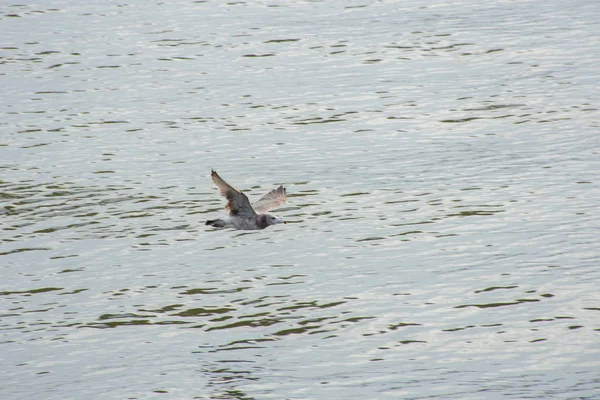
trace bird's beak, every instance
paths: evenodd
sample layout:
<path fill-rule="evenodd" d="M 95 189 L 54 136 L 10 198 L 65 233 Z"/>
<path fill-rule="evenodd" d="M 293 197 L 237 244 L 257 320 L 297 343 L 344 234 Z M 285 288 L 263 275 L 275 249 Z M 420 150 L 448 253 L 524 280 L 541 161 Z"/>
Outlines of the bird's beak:
<path fill-rule="evenodd" d="M 287 224 L 287 221 L 283 221 L 284 224 Z"/>

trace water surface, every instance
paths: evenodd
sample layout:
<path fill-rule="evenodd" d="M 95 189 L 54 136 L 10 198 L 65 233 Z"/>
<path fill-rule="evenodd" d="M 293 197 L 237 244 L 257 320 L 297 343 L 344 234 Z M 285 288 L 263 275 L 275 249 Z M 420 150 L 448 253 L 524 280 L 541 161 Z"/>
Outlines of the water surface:
<path fill-rule="evenodd" d="M 158 398 L 243 399 L 405 399 L 593 398 L 600 388 L 598 268 L 599 225 L 598 44 L 600 22 L 595 2 L 473 2 L 435 3 L 424 1 L 359 3 L 335 2 L 130 2 L 117 4 L 64 1 L 0 7 L 3 36 L 0 48 L 2 234 L 1 259 L 2 399 Z M 282 183 L 287 187 L 290 201 L 276 212 L 290 223 L 255 232 L 209 229 L 203 221 L 223 215 L 223 202 L 210 180 L 211 167 L 253 199 Z"/>

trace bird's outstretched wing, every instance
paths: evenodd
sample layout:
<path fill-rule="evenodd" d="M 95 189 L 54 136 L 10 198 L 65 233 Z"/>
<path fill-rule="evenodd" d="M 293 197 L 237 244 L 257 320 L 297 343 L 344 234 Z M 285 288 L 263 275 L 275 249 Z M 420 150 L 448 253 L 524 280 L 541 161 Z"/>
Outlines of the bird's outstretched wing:
<path fill-rule="evenodd" d="M 286 190 L 283 186 L 279 186 L 278 188 L 271 191 L 265 195 L 256 202 L 252 204 L 252 206 L 256 212 L 260 214 L 265 213 L 283 204 L 287 201 L 287 195 Z"/>
<path fill-rule="evenodd" d="M 232 216 L 236 215 L 250 217 L 257 215 L 250 203 L 247 196 L 227 183 L 218 175 L 216 171 L 212 170 L 211 175 L 213 181 L 219 190 L 220 194 L 228 200 L 225 208 L 229 211 L 229 215 Z"/>

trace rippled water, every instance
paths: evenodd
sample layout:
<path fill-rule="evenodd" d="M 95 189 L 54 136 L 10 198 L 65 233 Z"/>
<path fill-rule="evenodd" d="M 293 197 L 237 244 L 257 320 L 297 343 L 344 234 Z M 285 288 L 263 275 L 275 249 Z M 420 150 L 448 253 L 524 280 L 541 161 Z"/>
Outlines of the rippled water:
<path fill-rule="evenodd" d="M 124 3 L 62 1 L 0 6 L 3 35 L 0 48 L 2 243 L 0 397 L 4 399 L 164 398 L 239 399 L 380 399 L 594 398 L 600 391 L 599 208 L 599 15 L 596 1 L 558 2 L 467 1 L 439 3 L 420 0 L 397 2 L 146 2 L 131 0 Z M 208 229 L 203 221 L 223 215 L 223 202 L 210 180 L 211 167 L 253 198 L 283 183 L 291 200 L 276 212 L 291 223 L 252 232 Z"/>

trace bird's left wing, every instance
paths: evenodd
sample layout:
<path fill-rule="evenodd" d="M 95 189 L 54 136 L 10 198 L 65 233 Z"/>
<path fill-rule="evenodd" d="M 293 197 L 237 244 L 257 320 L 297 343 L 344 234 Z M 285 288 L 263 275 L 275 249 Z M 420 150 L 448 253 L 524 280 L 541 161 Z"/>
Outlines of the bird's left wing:
<path fill-rule="evenodd" d="M 250 217 L 257 215 L 250 203 L 247 196 L 227 183 L 218 175 L 216 171 L 212 170 L 211 175 L 213 181 L 219 190 L 220 194 L 228 200 L 228 201 L 225 207 L 229 212 L 230 216 L 236 215 Z"/>

